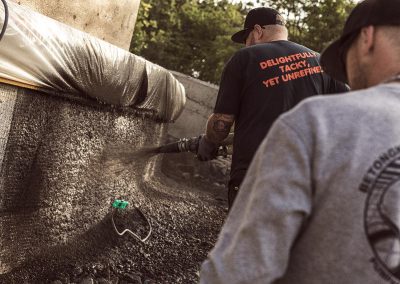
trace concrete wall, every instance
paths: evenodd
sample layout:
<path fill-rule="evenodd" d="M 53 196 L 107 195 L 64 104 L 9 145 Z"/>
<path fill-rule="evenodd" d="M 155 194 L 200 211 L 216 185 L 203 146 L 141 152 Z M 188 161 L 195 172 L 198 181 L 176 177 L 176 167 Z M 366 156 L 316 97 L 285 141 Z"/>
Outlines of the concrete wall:
<path fill-rule="evenodd" d="M 185 107 L 182 113 L 175 123 L 169 126 L 167 133 L 175 138 L 190 137 L 194 137 L 205 132 L 205 125 L 214 108 L 218 92 L 218 86 L 198 80 L 189 76 L 176 72 L 172 72 L 176 78 L 184 85 L 186 92 L 187 99 Z"/>
<path fill-rule="evenodd" d="M 72 0 L 68 1 L 64 0 L 14 0 L 17 2 L 49 17 L 97 37 L 124 49 L 128 50 L 129 48 L 139 8 L 140 0 L 120 0 L 116 1 L 108 0 Z"/>
<path fill-rule="evenodd" d="M 157 145 L 165 134 L 164 125 L 151 120 L 120 112 L 114 108 L 92 102 L 80 103 L 38 92 L 0 84 L 0 158 L 0 249 L 0 275 L 9 271 L 26 260 L 33 259 L 39 253 L 72 240 L 80 241 L 82 235 L 103 220 L 109 211 L 111 203 L 118 198 L 122 198 L 140 206 L 141 200 L 136 198 L 143 195 L 139 185 L 146 171 L 146 167 L 152 160 L 147 156 L 130 159 L 124 154 L 125 160 L 103 158 L 110 144 L 132 152 L 146 145 Z"/>

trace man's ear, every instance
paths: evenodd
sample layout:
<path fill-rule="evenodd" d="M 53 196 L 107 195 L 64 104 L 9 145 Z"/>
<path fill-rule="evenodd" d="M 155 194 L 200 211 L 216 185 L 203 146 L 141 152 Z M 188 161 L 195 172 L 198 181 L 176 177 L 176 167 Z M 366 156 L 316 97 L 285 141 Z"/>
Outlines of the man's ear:
<path fill-rule="evenodd" d="M 372 26 L 368 26 L 361 29 L 359 41 L 359 47 L 362 55 L 365 56 L 370 54 L 373 52 L 375 45 L 375 33 L 376 29 Z"/>
<path fill-rule="evenodd" d="M 256 24 L 254 27 L 255 32 L 254 33 L 255 39 L 258 41 L 262 39 L 263 35 L 263 29 L 260 25 Z"/>

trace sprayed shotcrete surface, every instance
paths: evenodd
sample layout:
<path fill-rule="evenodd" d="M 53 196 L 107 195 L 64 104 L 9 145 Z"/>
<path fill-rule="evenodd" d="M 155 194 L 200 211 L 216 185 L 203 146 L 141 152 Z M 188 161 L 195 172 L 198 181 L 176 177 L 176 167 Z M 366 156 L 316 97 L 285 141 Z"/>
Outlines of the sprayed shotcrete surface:
<path fill-rule="evenodd" d="M 226 202 L 215 195 L 225 195 L 223 187 L 208 180 L 199 180 L 198 184 L 189 183 L 186 171 L 183 179 L 176 178 L 180 169 L 172 169 L 179 156 L 170 157 L 143 155 L 129 155 L 130 150 L 161 143 L 165 139 L 167 125 L 156 122 L 150 119 L 122 113 L 111 107 L 81 104 L 31 91 L 18 89 L 0 177 L 0 283 L 197 283 L 200 265 L 213 245 L 226 214 Z M 154 232 L 145 245 L 129 235 L 118 237 L 111 224 L 111 202 L 117 199 L 124 199 L 137 206 L 150 221 Z M 115 215 L 117 226 L 128 227 L 144 237 L 149 227 L 131 206 L 128 210 Z M 162 171 L 162 166 L 171 174 L 168 178 Z"/>

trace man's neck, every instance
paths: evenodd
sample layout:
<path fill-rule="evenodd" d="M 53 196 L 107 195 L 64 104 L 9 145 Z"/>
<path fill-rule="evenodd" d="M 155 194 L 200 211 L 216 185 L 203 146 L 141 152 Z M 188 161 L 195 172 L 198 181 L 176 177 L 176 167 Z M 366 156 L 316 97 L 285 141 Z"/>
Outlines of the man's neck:
<path fill-rule="evenodd" d="M 369 85 L 371 86 L 380 84 L 387 83 L 400 80 L 400 70 L 399 70 L 396 68 L 395 68 L 391 71 L 387 70 L 385 73 L 385 71 L 381 71 L 379 74 L 377 71 L 376 76 L 374 76 L 369 80 L 370 84 Z"/>
<path fill-rule="evenodd" d="M 271 38 L 267 38 L 260 42 L 260 44 L 264 43 L 268 43 L 278 41 L 287 41 L 288 39 L 289 38 L 281 37 L 269 37 Z"/>
<path fill-rule="evenodd" d="M 400 82 L 400 72 L 395 75 L 388 78 L 381 83 L 389 83 L 396 82 Z"/>

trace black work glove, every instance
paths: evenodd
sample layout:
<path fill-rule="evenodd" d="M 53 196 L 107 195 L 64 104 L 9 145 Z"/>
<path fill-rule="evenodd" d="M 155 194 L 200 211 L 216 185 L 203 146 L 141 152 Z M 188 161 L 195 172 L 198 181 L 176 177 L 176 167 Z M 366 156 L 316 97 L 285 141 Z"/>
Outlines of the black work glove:
<path fill-rule="evenodd" d="M 206 139 L 205 135 L 201 135 L 200 137 L 199 144 L 197 152 L 197 158 L 201 161 L 206 161 L 214 159 L 217 157 L 217 153 L 218 149 L 217 145 L 211 142 Z"/>

